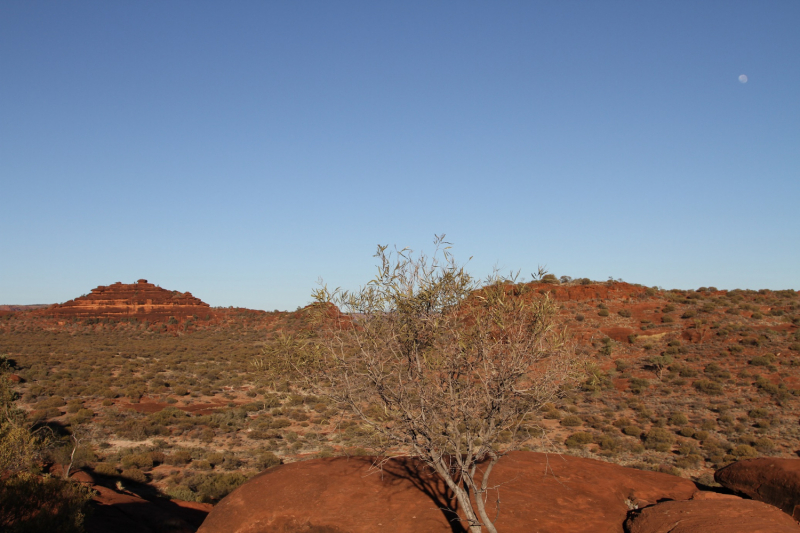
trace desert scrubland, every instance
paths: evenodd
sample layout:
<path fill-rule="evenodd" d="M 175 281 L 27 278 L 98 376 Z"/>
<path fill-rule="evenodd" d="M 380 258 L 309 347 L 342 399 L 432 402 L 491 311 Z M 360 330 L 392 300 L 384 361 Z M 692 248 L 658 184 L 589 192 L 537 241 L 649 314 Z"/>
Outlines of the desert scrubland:
<path fill-rule="evenodd" d="M 318 335 L 308 307 L 290 313 L 209 307 L 187 293 L 150 288 L 149 303 L 135 304 L 137 284 L 118 284 L 97 290 L 68 304 L 39 309 L 9 308 L 0 315 L 0 351 L 6 360 L 6 376 L 16 394 L 15 402 L 31 428 L 47 428 L 49 443 L 41 458 L 42 468 L 59 473 L 67 467 L 88 474 L 94 484 L 150 500 L 159 498 L 194 503 L 201 514 L 256 474 L 277 465 L 315 458 L 366 456 L 381 446 L 374 432 L 346 407 L 268 371 L 284 353 Z M 689 290 L 665 290 L 613 281 L 603 282 L 547 276 L 528 287 L 538 297 L 555 300 L 558 326 L 564 326 L 585 363 L 579 383 L 526 421 L 529 436 L 521 449 L 582 457 L 681 477 L 703 487 L 716 487 L 713 472 L 741 459 L 758 457 L 797 458 L 800 428 L 800 298 L 795 291 L 718 290 L 712 286 Z"/>

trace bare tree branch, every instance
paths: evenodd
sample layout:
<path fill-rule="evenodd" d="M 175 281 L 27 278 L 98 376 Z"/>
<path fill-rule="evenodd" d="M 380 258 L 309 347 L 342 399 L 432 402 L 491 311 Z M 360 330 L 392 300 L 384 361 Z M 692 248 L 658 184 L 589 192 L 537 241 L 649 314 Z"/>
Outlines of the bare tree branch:
<path fill-rule="evenodd" d="M 493 468 L 506 453 L 531 438 L 531 431 L 542 431 L 528 423 L 529 415 L 564 392 L 574 382 L 579 364 L 565 331 L 555 329 L 556 304 L 547 296 L 533 292 L 530 286 L 493 274 L 481 287 L 453 257 L 443 235 L 436 237 L 433 256 L 417 255 L 407 249 L 388 252 L 388 246 L 379 246 L 377 276 L 358 291 L 330 291 L 323 284 L 314 294 L 318 334 L 306 344 L 283 340 L 278 345 L 286 354 L 276 372 L 292 372 L 309 387 L 347 405 L 383 441 L 412 453 L 436 471 L 454 494 L 471 533 L 497 531 L 485 508 L 491 488 L 488 483 Z M 499 513 L 499 495 L 494 506 Z M 537 278 L 545 274 L 540 267 Z"/>

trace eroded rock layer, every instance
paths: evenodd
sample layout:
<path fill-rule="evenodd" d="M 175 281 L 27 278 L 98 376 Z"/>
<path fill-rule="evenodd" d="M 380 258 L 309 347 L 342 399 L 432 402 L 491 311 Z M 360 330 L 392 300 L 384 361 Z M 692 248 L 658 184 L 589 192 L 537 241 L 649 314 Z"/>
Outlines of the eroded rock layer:
<path fill-rule="evenodd" d="M 165 322 L 172 318 L 180 321 L 189 317 L 208 318 L 214 314 L 209 305 L 187 292 L 172 291 L 158 287 L 143 278 L 132 284 L 125 284 L 118 282 L 108 286 L 100 286 L 92 290 L 89 294 L 61 304 L 57 304 L 38 312 L 44 315 L 64 319 L 85 319 L 89 318 L 118 320 L 133 318 L 155 322 Z"/>

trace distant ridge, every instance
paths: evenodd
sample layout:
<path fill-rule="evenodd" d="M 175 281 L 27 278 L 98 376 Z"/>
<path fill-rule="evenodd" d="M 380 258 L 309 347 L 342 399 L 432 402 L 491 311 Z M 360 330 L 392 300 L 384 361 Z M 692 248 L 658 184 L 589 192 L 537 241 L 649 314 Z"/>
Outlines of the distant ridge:
<path fill-rule="evenodd" d="M 0 305 L 0 311 L 7 311 L 9 312 L 26 311 L 47 308 L 53 304 L 39 304 L 19 305 L 15 305 Z"/>
<path fill-rule="evenodd" d="M 171 291 L 157 286 L 144 279 L 139 279 L 135 284 L 124 284 L 119 282 L 106 286 L 98 286 L 89 294 L 61 304 L 56 304 L 35 312 L 37 315 L 66 319 L 80 318 L 111 319 L 117 320 L 134 318 L 154 322 L 165 322 L 173 318 L 180 321 L 190 317 L 209 318 L 214 315 L 209 305 L 188 292 Z"/>

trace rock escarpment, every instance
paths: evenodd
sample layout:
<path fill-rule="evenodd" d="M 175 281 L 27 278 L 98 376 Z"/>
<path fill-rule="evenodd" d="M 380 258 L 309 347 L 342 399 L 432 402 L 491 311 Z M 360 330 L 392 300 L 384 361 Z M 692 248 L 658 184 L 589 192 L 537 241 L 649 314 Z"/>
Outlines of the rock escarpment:
<path fill-rule="evenodd" d="M 166 322 L 172 317 L 179 320 L 194 316 L 206 319 L 214 313 L 208 304 L 186 292 L 171 291 L 158 287 L 143 278 L 132 284 L 124 284 L 118 282 L 108 286 L 100 286 L 92 290 L 89 294 L 61 304 L 57 304 L 37 312 L 44 316 L 50 316 L 61 319 L 110 319 L 117 320 L 134 318 L 156 322 Z"/>

